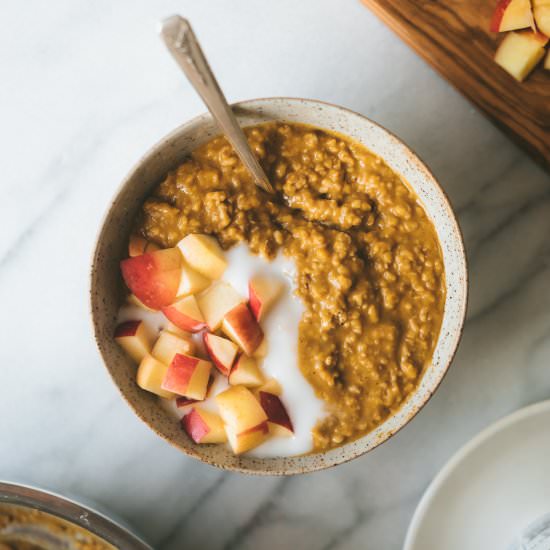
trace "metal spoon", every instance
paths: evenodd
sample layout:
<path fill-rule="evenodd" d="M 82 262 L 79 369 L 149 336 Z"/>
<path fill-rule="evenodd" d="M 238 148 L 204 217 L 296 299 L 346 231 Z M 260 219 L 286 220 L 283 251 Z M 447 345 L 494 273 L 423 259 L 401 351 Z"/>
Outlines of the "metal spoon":
<path fill-rule="evenodd" d="M 268 192 L 273 193 L 274 191 L 264 171 L 252 151 L 244 133 L 239 125 L 216 80 L 201 49 L 198 41 L 188 21 L 180 16 L 174 15 L 161 22 L 160 34 L 170 52 L 208 108 L 214 119 L 232 145 L 245 166 L 249 170 L 258 186 Z"/>

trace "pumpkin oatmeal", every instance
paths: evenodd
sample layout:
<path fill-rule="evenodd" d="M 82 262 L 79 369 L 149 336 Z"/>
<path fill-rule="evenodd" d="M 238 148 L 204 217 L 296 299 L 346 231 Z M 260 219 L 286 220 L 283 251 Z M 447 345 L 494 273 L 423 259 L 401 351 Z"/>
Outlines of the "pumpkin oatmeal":
<path fill-rule="evenodd" d="M 305 307 L 299 327 L 298 348 L 300 370 L 330 411 L 313 429 L 314 450 L 321 451 L 351 441 L 376 427 L 401 406 L 417 385 L 433 354 L 442 320 L 445 297 L 443 260 L 435 230 L 414 193 L 380 158 L 355 141 L 302 124 L 268 123 L 244 129 L 248 139 L 277 193 L 273 197 L 258 189 L 226 139 L 220 136 L 199 147 L 189 159 L 168 175 L 144 204 L 137 228 L 145 238 L 165 248 L 174 246 L 189 233 L 212 234 L 226 250 L 244 240 L 252 252 L 272 260 L 280 250 L 297 264 L 296 292 Z"/>

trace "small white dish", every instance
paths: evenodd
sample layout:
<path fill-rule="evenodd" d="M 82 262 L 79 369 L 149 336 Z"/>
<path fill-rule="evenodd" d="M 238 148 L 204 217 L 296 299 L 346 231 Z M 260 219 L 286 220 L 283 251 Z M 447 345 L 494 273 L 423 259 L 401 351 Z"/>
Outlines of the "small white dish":
<path fill-rule="evenodd" d="M 458 451 L 443 468 L 428 487 L 416 510 L 408 530 L 403 550 L 505 550 L 511 547 L 517 538 L 529 525 L 550 512 L 550 400 L 522 409 L 500 420 L 483 431 Z"/>

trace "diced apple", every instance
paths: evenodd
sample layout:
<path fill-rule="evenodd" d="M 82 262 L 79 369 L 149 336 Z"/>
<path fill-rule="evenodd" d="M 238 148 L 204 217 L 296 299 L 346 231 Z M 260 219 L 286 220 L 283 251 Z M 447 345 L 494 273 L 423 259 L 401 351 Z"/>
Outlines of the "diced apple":
<path fill-rule="evenodd" d="M 271 307 L 280 294 L 284 286 L 282 280 L 271 277 L 257 276 L 251 279 L 248 286 L 249 292 L 249 306 L 255 318 L 260 321 Z"/>
<path fill-rule="evenodd" d="M 152 338 L 148 330 L 143 321 L 127 321 L 120 324 L 116 327 L 114 336 L 115 340 L 136 363 L 140 363 L 143 358 L 151 352 Z"/>
<path fill-rule="evenodd" d="M 177 244 L 185 259 L 191 267 L 209 279 L 217 279 L 221 277 L 226 268 L 227 264 L 224 254 L 216 239 L 210 236 L 201 234 L 189 234 Z"/>
<path fill-rule="evenodd" d="M 164 325 L 164 330 L 173 334 L 177 336 L 189 339 L 192 335 L 187 331 L 185 331 L 176 326 L 175 324 L 168 320 L 167 319 Z"/>
<path fill-rule="evenodd" d="M 259 360 L 262 359 L 267 355 L 268 351 L 268 347 L 267 338 L 264 337 L 264 338 L 261 343 L 252 355 L 255 358 Z"/>
<path fill-rule="evenodd" d="M 248 388 L 241 386 L 233 386 L 215 396 L 215 400 L 219 408 L 220 414 L 225 424 L 234 429 L 237 434 L 245 432 L 254 428 L 268 420 L 266 413 L 259 402 Z"/>
<path fill-rule="evenodd" d="M 530 27 L 534 29 L 534 20 L 531 5 L 531 0 L 499 0 L 494 12 L 490 28 L 491 32 L 501 32 L 521 29 Z"/>
<path fill-rule="evenodd" d="M 197 296 L 197 302 L 210 331 L 214 331 L 218 329 L 222 322 L 224 316 L 237 305 L 246 301 L 235 290 L 230 284 L 223 282 L 218 282 Z"/>
<path fill-rule="evenodd" d="M 239 454 L 259 445 L 269 436 L 269 428 L 267 424 L 267 416 L 260 404 L 250 390 L 243 386 L 232 386 L 215 397 L 226 431 L 233 452 Z"/>
<path fill-rule="evenodd" d="M 287 437 L 293 435 L 294 431 L 292 423 L 289 417 L 288 413 L 281 400 L 278 396 L 270 392 L 263 391 L 259 391 L 259 397 L 260 403 L 267 415 L 270 429 L 271 435 L 283 436 Z"/>
<path fill-rule="evenodd" d="M 169 366 L 161 386 L 165 390 L 197 400 L 203 400 L 206 395 L 212 364 L 199 358 L 184 354 L 176 354 Z"/>
<path fill-rule="evenodd" d="M 170 305 L 162 308 L 162 311 L 167 318 L 175 325 L 182 330 L 190 332 L 197 332 L 207 327 L 194 295 L 190 295 L 185 297 Z"/>
<path fill-rule="evenodd" d="M 238 352 L 238 346 L 226 338 L 220 337 L 210 333 L 205 332 L 203 335 L 204 344 L 208 354 L 217 368 L 223 375 L 228 376 L 230 372 Z"/>
<path fill-rule="evenodd" d="M 179 287 L 177 293 L 177 297 L 179 298 L 200 292 L 210 286 L 211 280 L 189 266 L 189 264 L 183 259 L 182 266 L 181 277 Z"/>
<path fill-rule="evenodd" d="M 138 368 L 137 375 L 137 382 L 138 386 L 145 390 L 165 398 L 170 398 L 174 397 L 174 393 L 162 389 L 162 383 L 166 374 L 168 367 L 150 355 L 148 355 L 143 358 Z"/>
<path fill-rule="evenodd" d="M 190 438 L 196 443 L 204 444 L 209 443 L 222 443 L 228 440 L 221 417 L 215 413 L 197 408 L 193 408 L 189 413 L 182 418 L 182 426 Z"/>
<path fill-rule="evenodd" d="M 148 252 L 152 252 L 160 249 L 160 247 L 154 243 L 147 240 L 139 234 L 132 234 L 129 239 L 128 252 L 130 257 L 138 256 L 144 254 Z"/>
<path fill-rule="evenodd" d="M 241 303 L 228 312 L 223 318 L 222 327 L 223 332 L 244 350 L 247 355 L 252 355 L 262 342 L 263 338 L 263 331 L 246 304 Z"/>
<path fill-rule="evenodd" d="M 248 356 L 242 353 L 237 359 L 229 375 L 229 383 L 232 385 L 242 385 L 248 387 L 254 387 L 261 386 L 264 380 L 261 372 L 254 358 Z"/>
<path fill-rule="evenodd" d="M 153 309 L 148 307 L 139 300 L 134 294 L 130 294 L 127 298 L 127 303 L 130 305 L 138 307 L 147 311 L 153 312 L 157 311 Z"/>
<path fill-rule="evenodd" d="M 533 69 L 545 54 L 544 46 L 548 39 L 539 33 L 535 33 L 531 31 L 521 31 L 508 33 L 497 50 L 495 57 L 495 62 L 520 82 L 533 70 Z"/>
<path fill-rule="evenodd" d="M 230 426 L 226 425 L 225 429 L 231 448 L 235 454 L 240 454 L 248 451 L 262 444 L 270 435 L 268 422 L 264 422 L 244 432 L 238 433 L 235 429 Z"/>
<path fill-rule="evenodd" d="M 176 399 L 176 408 L 183 408 L 189 405 L 203 401 L 208 397 L 211 388 L 216 378 L 211 374 L 208 381 L 206 394 L 204 400 L 199 400 L 182 396 L 178 396 Z"/>
<path fill-rule="evenodd" d="M 271 378 L 256 391 L 261 392 L 261 391 L 265 392 L 270 393 L 279 397 L 282 393 L 282 388 L 277 379 Z"/>
<path fill-rule="evenodd" d="M 172 303 L 176 297 L 181 275 L 182 256 L 179 250 L 174 248 L 155 251 L 123 260 L 121 264 L 122 275 L 127 286 L 143 304 L 150 308 L 157 310 Z"/>
<path fill-rule="evenodd" d="M 165 330 L 161 331 L 155 344 L 151 352 L 151 355 L 168 366 L 171 362 L 176 354 L 183 354 L 192 355 L 195 351 L 195 343 L 189 338 L 177 336 L 169 331 Z"/>
<path fill-rule="evenodd" d="M 550 0 L 532 0 L 533 6 L 534 16 L 538 30 L 546 36 L 550 36 Z"/>

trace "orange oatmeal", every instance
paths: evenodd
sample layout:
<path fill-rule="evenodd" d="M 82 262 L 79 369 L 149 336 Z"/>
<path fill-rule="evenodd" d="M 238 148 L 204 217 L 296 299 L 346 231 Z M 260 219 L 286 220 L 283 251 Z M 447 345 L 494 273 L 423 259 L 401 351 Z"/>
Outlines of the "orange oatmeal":
<path fill-rule="evenodd" d="M 252 252 L 271 260 L 280 250 L 295 261 L 297 271 L 296 292 L 305 307 L 298 334 L 299 369 L 326 405 L 329 412 L 314 428 L 314 451 L 321 451 L 349 442 L 375 428 L 397 410 L 415 389 L 434 352 L 441 325 L 445 299 L 445 282 L 442 256 L 436 232 L 414 192 L 382 160 L 360 144 L 327 131 L 300 124 L 276 122 L 245 128 L 247 136 L 277 194 L 269 196 L 257 187 L 225 138 L 220 136 L 203 145 L 159 184 L 144 205 L 136 227 L 143 237 L 164 248 L 174 246 L 187 234 L 202 233 L 214 236 L 225 250 L 244 240 Z"/>

